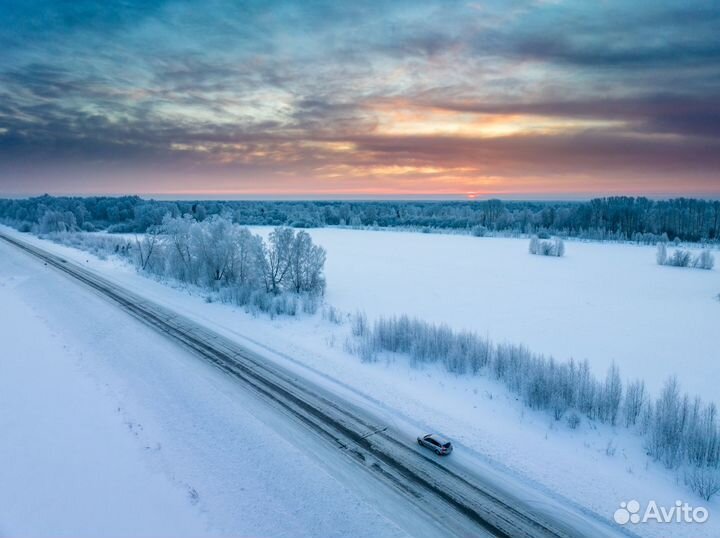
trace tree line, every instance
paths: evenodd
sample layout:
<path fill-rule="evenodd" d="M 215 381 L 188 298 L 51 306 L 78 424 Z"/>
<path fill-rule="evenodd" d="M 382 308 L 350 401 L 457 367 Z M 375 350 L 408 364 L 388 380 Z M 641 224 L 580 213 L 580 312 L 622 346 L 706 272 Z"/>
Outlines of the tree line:
<path fill-rule="evenodd" d="M 720 490 L 720 426 L 716 405 L 681 393 L 677 379 L 673 377 L 668 380 L 657 398 L 650 398 L 643 380 L 622 381 L 618 367 L 612 364 L 604 378 L 598 378 L 591 371 L 588 361 L 577 362 L 572 359 L 566 362 L 535 353 L 523 346 L 512 344 L 495 344 L 473 332 L 453 330 L 445 324 L 435 324 L 407 316 L 381 317 L 371 325 L 363 313 L 356 313 L 351 319 L 351 337 L 345 345 L 348 350 L 368 362 L 378 361 L 380 354 L 392 360 L 400 353 L 408 358 L 412 367 L 418 368 L 428 364 L 441 364 L 446 371 L 459 375 L 487 375 L 501 383 L 530 408 L 550 413 L 555 420 L 565 419 L 570 428 L 577 428 L 583 418 L 633 429 L 643 436 L 646 453 L 668 468 L 678 470 L 686 484 L 694 491 L 708 500 Z"/>
<path fill-rule="evenodd" d="M 583 202 L 559 201 L 503 201 L 499 200 L 449 201 L 168 201 L 146 200 L 136 196 L 118 197 L 52 197 L 46 195 L 32 198 L 0 200 L 0 219 L 22 229 L 40 228 L 44 231 L 77 230 L 107 230 L 111 232 L 143 232 L 151 226 L 159 225 L 166 214 L 177 217 L 190 213 L 199 222 L 213 215 L 227 215 L 233 222 L 244 225 L 263 225 L 305 228 L 328 226 L 376 227 L 399 227 L 425 229 L 454 230 L 480 235 L 488 233 L 547 234 L 602 240 L 630 240 L 650 244 L 671 240 L 716 242 L 720 240 L 720 201 L 684 198 L 653 200 L 641 197 L 606 197 Z"/>

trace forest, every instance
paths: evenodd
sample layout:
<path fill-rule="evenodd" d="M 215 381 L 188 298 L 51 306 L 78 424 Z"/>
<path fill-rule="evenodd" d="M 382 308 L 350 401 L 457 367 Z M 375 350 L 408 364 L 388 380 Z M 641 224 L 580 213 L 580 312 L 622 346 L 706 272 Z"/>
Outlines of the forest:
<path fill-rule="evenodd" d="M 588 201 L 504 201 L 495 199 L 463 201 L 168 201 L 148 200 L 135 196 L 113 197 L 54 197 L 45 195 L 26 199 L 0 199 L 0 220 L 21 230 L 44 233 L 79 230 L 88 231 L 106 230 L 112 233 L 144 232 L 150 227 L 162 224 L 163 218 L 190 215 L 200 222 L 213 215 L 222 215 L 241 225 L 261 225 L 306 228 L 333 226 L 396 228 L 408 228 L 426 231 L 444 230 L 468 233 L 478 236 L 496 234 L 548 234 L 586 239 L 632 241 L 654 244 L 660 241 L 677 240 L 695 242 L 720 242 L 720 201 L 683 198 L 656 200 L 640 197 L 617 197 L 599 198 Z"/>

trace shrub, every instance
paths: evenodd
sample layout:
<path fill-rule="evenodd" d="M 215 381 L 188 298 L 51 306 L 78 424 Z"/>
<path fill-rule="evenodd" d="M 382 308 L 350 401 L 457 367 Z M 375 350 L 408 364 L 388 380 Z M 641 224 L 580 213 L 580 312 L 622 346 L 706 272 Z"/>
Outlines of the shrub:
<path fill-rule="evenodd" d="M 564 240 L 557 238 L 553 240 L 541 240 L 539 237 L 535 236 L 531 238 L 529 246 L 529 254 L 538 255 L 560 257 L 564 256 L 565 250 Z"/>
<path fill-rule="evenodd" d="M 710 251 L 704 250 L 693 260 L 693 266 L 697 268 L 707 270 L 711 270 L 714 266 L 714 258 Z"/>
<path fill-rule="evenodd" d="M 332 306 L 328 306 L 323 309 L 322 315 L 323 319 L 327 320 L 334 324 L 341 324 L 343 321 L 343 315 L 339 310 Z"/>
<path fill-rule="evenodd" d="M 581 419 L 579 415 L 575 412 L 574 411 L 568 415 L 566 419 L 567 424 L 570 429 L 575 430 L 580 425 Z"/>
<path fill-rule="evenodd" d="M 480 225 L 476 225 L 471 228 L 471 235 L 477 237 L 483 237 L 487 235 L 488 231 L 488 229 L 484 226 Z"/>
<path fill-rule="evenodd" d="M 714 266 L 714 258 L 712 254 L 709 250 L 702 250 L 697 256 L 693 256 L 689 250 L 675 249 L 672 254 L 668 256 L 665 243 L 659 243 L 657 247 L 656 258 L 658 265 L 665 265 L 677 267 L 690 267 L 707 270 L 711 270 Z"/>
<path fill-rule="evenodd" d="M 720 471 L 718 468 L 709 466 L 695 467 L 692 466 L 685 469 L 683 475 L 685 484 L 694 492 L 701 496 L 704 500 L 708 501 L 716 494 L 720 492 Z"/>
<path fill-rule="evenodd" d="M 692 258 L 692 254 L 687 250 L 676 249 L 666 260 L 666 265 L 677 267 L 687 267 L 690 265 Z"/>

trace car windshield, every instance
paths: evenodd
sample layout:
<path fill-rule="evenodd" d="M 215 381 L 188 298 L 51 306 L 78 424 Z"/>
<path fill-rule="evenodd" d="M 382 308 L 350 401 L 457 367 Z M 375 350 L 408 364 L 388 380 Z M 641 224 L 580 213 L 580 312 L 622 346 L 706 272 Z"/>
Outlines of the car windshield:
<path fill-rule="evenodd" d="M 448 442 L 442 445 L 445 448 L 449 448 L 451 444 L 452 443 Z"/>

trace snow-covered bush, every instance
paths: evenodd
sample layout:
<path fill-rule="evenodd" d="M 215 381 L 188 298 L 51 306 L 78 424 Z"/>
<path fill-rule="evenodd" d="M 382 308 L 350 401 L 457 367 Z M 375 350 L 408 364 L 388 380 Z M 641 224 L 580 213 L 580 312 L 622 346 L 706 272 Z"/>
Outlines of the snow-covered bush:
<path fill-rule="evenodd" d="M 530 241 L 529 248 L 529 253 L 535 255 L 551 256 L 560 257 L 564 256 L 565 250 L 564 240 L 557 238 L 553 240 L 542 240 L 537 236 L 533 236 Z"/>
<path fill-rule="evenodd" d="M 689 250 L 677 249 L 672 252 L 672 254 L 668 255 L 665 243 L 659 243 L 657 247 L 656 260 L 659 265 L 665 265 L 677 267 L 690 267 L 707 270 L 711 270 L 714 266 L 714 258 L 712 254 L 709 250 L 702 250 L 697 256 L 693 256 Z"/>
<path fill-rule="evenodd" d="M 690 466 L 684 470 L 684 482 L 693 491 L 702 497 L 704 500 L 709 501 L 715 495 L 720 492 L 720 470 L 716 467 L 705 466 L 701 467 Z"/>
<path fill-rule="evenodd" d="M 574 411 L 568 415 L 566 419 L 567 424 L 569 428 L 575 430 L 580 425 L 581 419 L 580 415 L 576 412 Z"/>
<path fill-rule="evenodd" d="M 704 250 L 694 259 L 693 266 L 697 268 L 707 270 L 711 270 L 714 266 L 714 258 L 709 250 Z"/>
<path fill-rule="evenodd" d="M 134 246 L 126 239 L 121 237 L 106 235 L 90 234 L 82 232 L 55 232 L 44 235 L 46 238 L 56 243 L 61 244 L 89 252 L 103 259 L 111 255 L 117 255 L 121 257 L 126 257 L 131 255 Z"/>
<path fill-rule="evenodd" d="M 688 267 L 690 264 L 692 259 L 692 255 L 690 251 L 681 249 L 677 249 L 666 259 L 666 265 L 677 267 Z"/>
<path fill-rule="evenodd" d="M 341 312 L 336 308 L 332 306 L 328 306 L 323 309 L 322 314 L 322 318 L 334 324 L 342 324 L 343 320 L 343 316 Z"/>
<path fill-rule="evenodd" d="M 471 228 L 471 235 L 477 237 L 483 237 L 487 235 L 488 231 L 488 229 L 484 226 L 480 225 L 476 225 Z"/>

